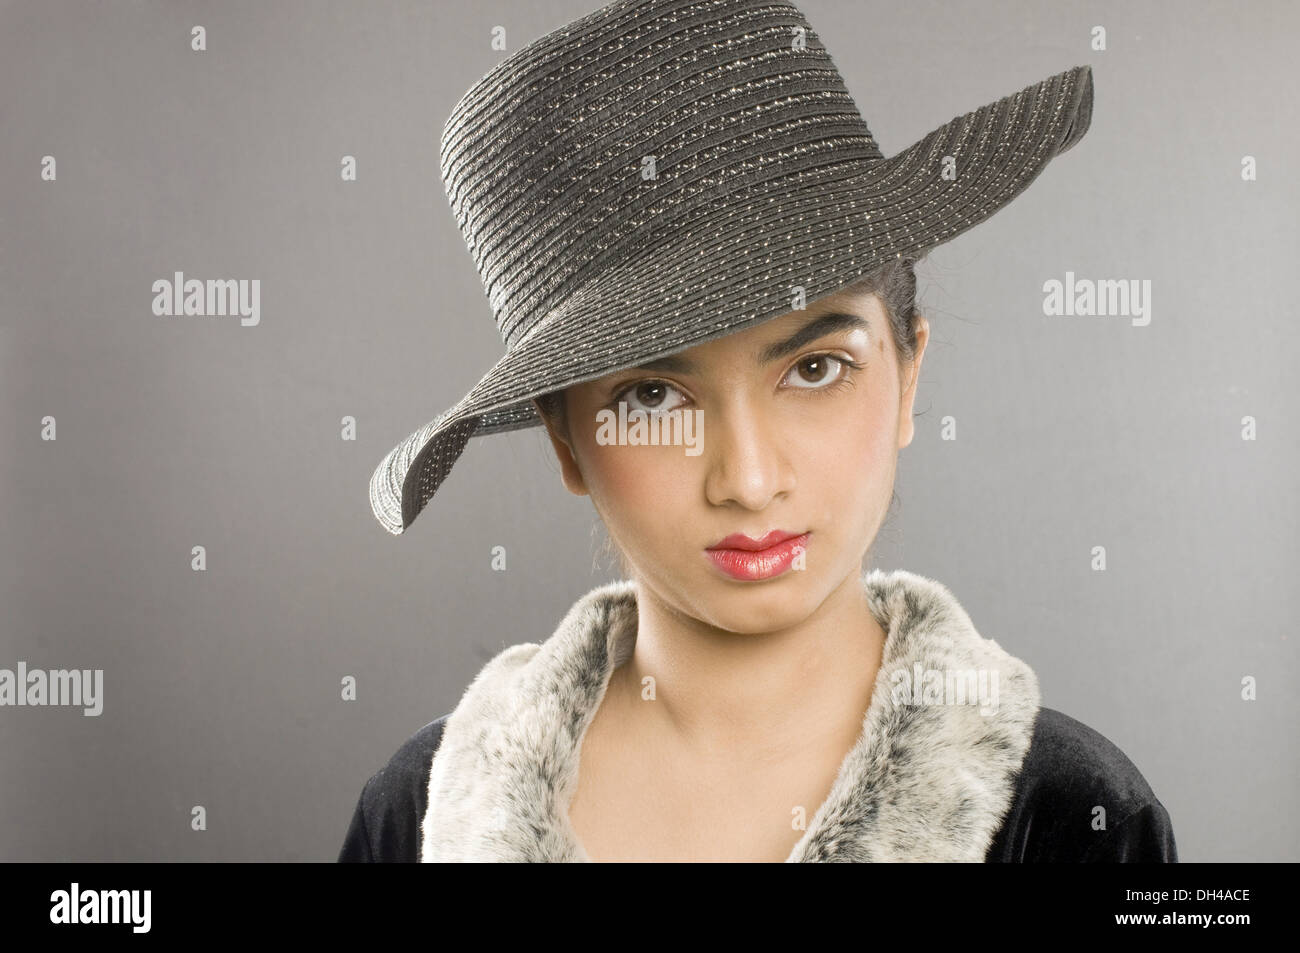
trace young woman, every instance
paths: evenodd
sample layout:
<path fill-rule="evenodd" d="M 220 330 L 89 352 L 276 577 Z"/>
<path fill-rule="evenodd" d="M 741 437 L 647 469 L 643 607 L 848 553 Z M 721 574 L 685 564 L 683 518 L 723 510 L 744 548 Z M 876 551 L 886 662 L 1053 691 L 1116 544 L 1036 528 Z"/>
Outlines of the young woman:
<path fill-rule="evenodd" d="M 471 435 L 544 424 L 569 492 L 587 495 L 622 558 L 626 577 L 582 595 L 550 635 L 507 649 L 483 667 L 454 710 L 419 730 L 363 788 L 340 861 L 994 861 L 1177 860 L 1168 814 L 1125 754 L 1089 727 L 1041 705 L 1033 669 L 981 635 L 948 588 L 914 573 L 862 569 L 893 498 L 898 452 L 913 440 L 913 404 L 930 328 L 916 308 L 914 262 L 929 248 L 992 214 L 1086 132 L 1091 112 L 1091 72 L 1081 67 L 954 120 L 891 160 L 880 154 L 810 26 L 794 6 L 738 0 L 621 0 L 524 48 L 483 79 L 458 105 L 442 141 L 448 192 L 481 271 L 509 352 L 458 405 L 393 449 L 371 481 L 374 512 L 390 532 L 401 533 L 429 501 Z"/>

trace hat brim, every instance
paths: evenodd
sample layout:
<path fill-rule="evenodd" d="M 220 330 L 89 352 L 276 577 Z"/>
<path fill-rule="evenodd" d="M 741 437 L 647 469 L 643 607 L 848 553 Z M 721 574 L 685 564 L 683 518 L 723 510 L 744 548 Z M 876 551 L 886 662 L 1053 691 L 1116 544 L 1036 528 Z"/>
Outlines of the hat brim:
<path fill-rule="evenodd" d="M 386 455 L 370 478 L 371 511 L 385 529 L 397 536 L 410 526 L 446 478 L 471 437 L 541 425 L 532 398 L 645 362 L 789 313 L 793 286 L 803 287 L 807 304 L 835 293 L 891 259 L 912 256 L 955 238 L 994 214 L 1027 188 L 1053 158 L 1072 147 L 1090 127 L 1093 95 L 1091 67 L 1080 65 L 953 119 L 894 156 L 869 163 L 824 166 L 796 175 L 774 173 L 693 212 L 690 221 L 675 223 L 673 247 L 654 247 L 606 272 L 535 323 L 457 404 L 407 437 Z M 944 177 L 945 168 L 955 168 L 956 177 Z"/>

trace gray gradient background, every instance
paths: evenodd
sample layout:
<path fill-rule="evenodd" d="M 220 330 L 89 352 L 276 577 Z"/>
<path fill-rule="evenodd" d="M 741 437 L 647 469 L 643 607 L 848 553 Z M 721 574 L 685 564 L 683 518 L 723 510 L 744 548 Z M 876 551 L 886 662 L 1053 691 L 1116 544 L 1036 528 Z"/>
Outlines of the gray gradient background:
<path fill-rule="evenodd" d="M 571 603 L 614 570 L 596 559 L 590 501 L 567 495 L 540 429 L 475 439 L 429 508 L 403 538 L 388 536 L 369 513 L 368 478 L 388 448 L 459 399 L 500 356 L 503 346 L 437 176 L 437 137 L 458 96 L 503 56 L 488 45 L 491 25 L 506 24 L 511 51 L 599 5 L 593 0 L 530 3 L 0 3 L 0 667 L 104 668 L 106 704 L 98 719 L 69 708 L 0 708 L 0 858 L 8 860 L 334 860 L 363 782 L 421 725 L 451 710 L 482 663 L 508 644 L 546 639 Z M 1101 731 L 1133 758 L 1171 814 L 1183 860 L 1297 860 L 1297 499 L 1295 263 L 1298 259 L 1294 47 L 1300 16 L 1294 3 L 803 2 L 887 156 L 951 118 L 1081 62 L 1094 65 L 1096 100 L 1091 132 L 994 218 L 936 251 L 921 270 L 921 300 L 935 331 L 919 391 L 917 439 L 900 457 L 898 504 L 880 535 L 871 565 L 929 574 L 952 588 L 982 632 L 1036 668 L 1045 701 Z M 1080 277 L 1151 279 L 1153 320 L 1143 329 L 1120 317 L 1044 318 L 1042 284 L 1071 270 Z M 262 324 L 242 328 L 237 317 L 154 317 L 151 284 L 179 269 L 188 277 L 262 279 Z M 342 155 L 358 157 L 359 182 L 339 180 Z M 1258 157 L 1259 182 L 1240 181 L 1242 155 Z M 192 24 L 207 26 L 208 51 L 189 51 Z M 1108 27 L 1109 51 L 1089 50 L 1092 25 Z M 57 183 L 39 179 L 42 155 L 58 158 Z M 1259 700 L 1240 701 L 1242 676 L 1259 678 Z M 959 440 L 939 440 L 940 420 L 956 414 Z M 359 700 L 340 701 L 340 678 L 358 678 Z M 1109 571 L 1090 570 L 1090 548 L 1107 547 Z M 508 548 L 509 571 L 490 570 L 492 546 Z M 1240 440 L 1242 416 L 1258 418 L 1259 440 Z M 192 545 L 207 547 L 207 572 L 190 570 Z M 194 804 L 208 808 L 208 830 L 190 831 Z M 39 439 L 45 414 L 58 418 L 58 441 Z M 342 416 L 357 417 L 358 440 L 340 440 Z"/>

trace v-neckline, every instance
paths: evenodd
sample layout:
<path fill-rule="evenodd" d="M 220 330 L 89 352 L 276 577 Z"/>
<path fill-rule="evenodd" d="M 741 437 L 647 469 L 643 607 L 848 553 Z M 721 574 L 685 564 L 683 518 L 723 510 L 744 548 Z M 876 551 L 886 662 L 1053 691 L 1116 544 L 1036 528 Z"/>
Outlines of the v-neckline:
<path fill-rule="evenodd" d="M 861 577 L 872 612 L 887 634 L 882 661 L 860 736 L 844 759 L 828 794 L 785 862 L 926 860 L 981 861 L 1012 800 L 1015 780 L 1031 738 L 1039 701 L 1037 679 L 1030 667 L 978 633 L 963 608 L 943 584 L 909 572 L 873 570 Z M 589 861 L 567 817 L 577 781 L 577 752 L 615 668 L 630 658 L 637 622 L 635 583 L 625 580 L 596 588 L 574 603 L 550 639 L 508 647 L 484 666 L 448 718 L 429 774 L 427 810 L 422 825 L 422 860 Z M 969 705 L 923 704 L 894 696 L 894 678 L 913 671 L 973 669 L 992 673 L 999 697 L 991 714 Z"/>
<path fill-rule="evenodd" d="M 593 859 L 572 822 L 571 809 L 582 776 L 583 750 L 592 726 L 599 715 L 617 671 L 630 661 L 637 639 L 637 626 L 632 626 L 630 638 L 626 633 L 616 633 L 612 642 L 613 665 L 604 681 L 589 717 L 581 729 L 574 745 L 573 756 L 573 789 L 571 793 L 559 792 L 558 803 L 562 806 L 558 813 L 567 833 L 581 859 L 586 862 L 604 862 Z M 836 794 L 836 785 L 854 754 L 865 742 L 866 712 L 854 740 L 840 760 L 831 786 L 815 810 L 806 815 L 809 819 L 823 817 L 822 807 Z M 787 863 L 794 862 L 800 846 L 814 831 L 811 819 L 800 837 L 781 860 L 758 861 L 768 863 Z M 889 636 L 888 619 L 875 618 L 884 631 L 887 646 Z M 867 711 L 869 711 L 882 686 L 875 684 Z M 882 646 L 882 666 L 886 652 Z"/>

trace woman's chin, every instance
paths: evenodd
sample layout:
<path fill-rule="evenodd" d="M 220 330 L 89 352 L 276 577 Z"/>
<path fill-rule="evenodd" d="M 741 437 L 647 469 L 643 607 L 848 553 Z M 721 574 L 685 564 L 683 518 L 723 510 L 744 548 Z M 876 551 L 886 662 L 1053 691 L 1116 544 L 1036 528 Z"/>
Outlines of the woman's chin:
<path fill-rule="evenodd" d="M 741 582 L 724 578 L 715 578 L 697 591 L 696 607 L 707 610 L 709 623 L 725 630 L 743 634 L 756 634 L 780 630 L 800 623 L 810 615 L 820 601 L 813 594 L 813 579 L 801 573 L 787 573 L 782 576 L 758 582 Z"/>

